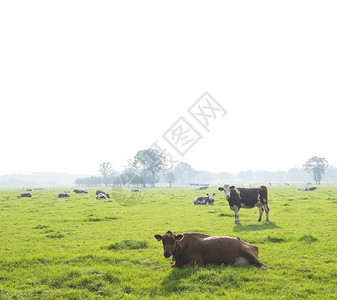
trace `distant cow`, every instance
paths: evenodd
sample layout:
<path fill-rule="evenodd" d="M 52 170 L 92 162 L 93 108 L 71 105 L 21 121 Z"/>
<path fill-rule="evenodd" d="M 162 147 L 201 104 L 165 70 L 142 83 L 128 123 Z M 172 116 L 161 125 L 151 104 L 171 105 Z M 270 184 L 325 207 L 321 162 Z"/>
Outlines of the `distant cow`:
<path fill-rule="evenodd" d="M 258 222 L 260 222 L 262 218 L 263 210 L 265 210 L 266 214 L 266 221 L 269 222 L 269 209 L 267 201 L 267 187 L 263 186 L 255 188 L 235 188 L 234 186 L 224 185 L 223 187 L 219 187 L 218 190 L 223 191 L 229 204 L 230 209 L 235 212 L 235 223 L 239 223 L 239 212 L 240 208 L 249 208 L 258 207 L 260 213 L 259 216 Z"/>
<path fill-rule="evenodd" d="M 105 194 L 106 193 L 102 190 L 97 190 L 96 193 L 96 195 L 100 195 L 98 194 L 103 193 Z"/>
<path fill-rule="evenodd" d="M 21 193 L 21 194 L 17 196 L 17 198 L 26 197 L 32 197 L 32 194 L 30 193 Z"/>
<path fill-rule="evenodd" d="M 140 189 L 132 189 L 131 192 L 140 192 Z"/>
<path fill-rule="evenodd" d="M 106 199 L 110 198 L 109 194 L 106 193 L 102 190 L 97 190 L 96 193 L 96 197 L 97 195 L 96 199 L 100 199 L 102 198 Z"/>
<path fill-rule="evenodd" d="M 73 192 L 77 193 L 77 194 L 81 193 L 88 194 L 88 191 L 87 190 L 83 190 L 82 188 L 82 190 L 76 189 L 75 188 Z"/>
<path fill-rule="evenodd" d="M 31 188 L 27 188 L 26 191 L 30 191 L 29 192 L 33 190 Z"/>
<path fill-rule="evenodd" d="M 316 187 L 301 187 L 303 188 L 299 188 L 298 190 L 305 191 L 313 191 L 317 189 Z"/>
<path fill-rule="evenodd" d="M 194 198 L 193 203 L 193 205 L 214 205 L 214 200 L 213 196 L 216 194 L 210 193 L 208 194 L 205 195 L 207 196 L 203 196 Z"/>
<path fill-rule="evenodd" d="M 208 186 L 202 186 L 195 189 L 196 190 L 204 190 L 208 189 Z"/>
<path fill-rule="evenodd" d="M 109 199 L 110 198 L 109 194 L 103 193 L 101 193 L 97 195 L 96 198 L 97 199 Z"/>
<path fill-rule="evenodd" d="M 168 258 L 172 255 L 175 262 L 172 267 L 184 268 L 190 266 L 202 266 L 208 264 L 229 264 L 235 266 L 241 266 L 252 265 L 267 269 L 265 265 L 258 260 L 258 247 L 252 244 L 243 241 L 238 237 L 234 238 L 225 236 L 213 236 L 196 233 L 187 233 L 175 235 L 170 231 L 167 231 L 163 236 L 159 235 L 154 235 L 155 239 L 163 242 L 164 252 L 164 257 Z"/>
<path fill-rule="evenodd" d="M 64 198 L 69 197 L 69 194 L 67 193 L 61 193 L 55 196 L 58 198 Z"/>

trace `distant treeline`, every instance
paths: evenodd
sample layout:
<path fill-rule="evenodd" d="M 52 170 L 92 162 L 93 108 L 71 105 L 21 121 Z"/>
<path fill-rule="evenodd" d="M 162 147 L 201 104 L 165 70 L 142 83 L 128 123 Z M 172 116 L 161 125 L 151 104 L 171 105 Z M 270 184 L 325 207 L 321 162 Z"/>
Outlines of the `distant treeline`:
<path fill-rule="evenodd" d="M 299 168 L 293 168 L 287 171 L 277 171 L 273 172 L 269 171 L 253 171 L 249 170 L 236 173 L 224 172 L 220 172 L 216 173 L 207 171 L 199 171 L 195 170 L 189 165 L 185 163 L 180 163 L 175 169 L 170 171 L 174 175 L 174 179 L 172 182 L 176 185 L 203 184 L 208 184 L 231 183 L 237 182 L 250 183 L 262 183 L 266 184 L 271 183 L 303 183 L 312 182 L 312 175 Z M 98 177 L 94 176 L 76 179 L 75 184 L 79 186 L 98 186 L 102 185 L 111 186 L 123 186 L 127 185 L 142 186 L 150 185 L 153 181 L 153 178 L 141 176 L 135 174 L 131 172 L 123 172 L 123 173 L 107 177 L 104 181 L 103 177 Z M 337 167 L 330 167 L 323 176 L 322 182 L 337 182 Z M 168 183 L 164 173 L 154 180 L 157 183 L 164 184 Z"/>
<path fill-rule="evenodd" d="M 150 177 L 152 176 L 140 176 L 134 173 L 130 172 L 123 172 L 125 173 L 114 175 L 110 175 L 105 177 L 95 176 L 88 177 L 82 178 L 77 178 L 74 183 L 79 186 L 99 186 L 103 185 L 108 186 L 124 186 L 128 185 L 141 186 L 146 186 L 146 184 L 150 184 L 154 181 Z"/>
<path fill-rule="evenodd" d="M 249 170 L 236 173 L 224 172 L 215 173 L 206 171 L 194 171 L 196 170 L 186 168 L 184 171 L 177 172 L 177 170 L 174 170 L 175 179 L 175 184 L 205 183 L 215 184 L 220 183 L 230 183 L 234 182 L 253 183 L 296 183 L 294 182 L 302 183 L 313 182 L 312 175 L 299 168 L 293 168 L 286 171 L 253 171 Z M 322 182 L 337 182 L 337 167 L 330 167 L 323 176 Z"/>
<path fill-rule="evenodd" d="M 167 176 L 166 172 L 155 178 L 148 176 L 138 176 L 127 170 L 121 173 L 115 172 L 111 175 L 105 177 L 95 176 L 82 177 L 78 175 L 63 173 L 44 172 L 28 174 L 0 175 L 0 187 L 25 187 L 48 186 L 54 186 L 61 185 L 65 186 L 75 184 L 79 186 L 99 186 L 103 185 L 110 186 L 116 185 L 121 186 L 129 185 L 140 186 L 149 185 L 154 182 L 162 184 L 168 184 L 168 177 L 173 185 L 188 185 L 192 183 L 199 184 L 240 183 L 262 183 L 266 184 L 271 183 L 291 183 L 295 182 L 302 183 L 313 182 L 312 175 L 299 168 L 293 168 L 287 171 L 277 171 L 273 172 L 267 171 L 253 171 L 249 170 L 236 173 L 226 172 L 214 172 L 194 170 L 188 163 L 179 163 L 174 169 L 169 171 L 171 176 Z M 337 167 L 330 166 L 326 171 L 322 178 L 322 182 L 337 182 Z"/>

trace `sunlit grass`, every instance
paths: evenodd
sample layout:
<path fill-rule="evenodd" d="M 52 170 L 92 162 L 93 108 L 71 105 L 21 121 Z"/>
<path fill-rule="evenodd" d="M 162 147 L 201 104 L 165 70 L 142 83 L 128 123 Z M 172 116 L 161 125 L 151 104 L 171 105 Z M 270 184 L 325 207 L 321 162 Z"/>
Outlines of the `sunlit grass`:
<path fill-rule="evenodd" d="M 258 209 L 240 210 L 240 224 L 234 224 L 234 214 L 229 209 L 223 194 L 217 192 L 215 187 L 208 190 L 216 193 L 214 206 L 192 206 L 193 197 L 205 194 L 186 188 L 164 188 L 148 189 L 138 196 L 126 189 L 120 191 L 116 199 L 95 200 L 95 189 L 89 189 L 89 194 L 71 194 L 69 198 L 56 198 L 56 194 L 65 189 L 49 189 L 33 192 L 33 198 L 15 198 L 22 190 L 0 189 L 0 299 L 48 299 L 57 298 L 80 299 L 119 298 L 147 298 L 198 299 L 224 297 L 242 299 L 278 299 L 314 298 L 333 299 L 337 297 L 337 261 L 336 257 L 337 241 L 337 186 L 320 186 L 316 191 L 308 192 L 297 191 L 297 187 L 269 186 L 270 222 L 257 223 Z M 162 245 L 153 238 L 153 234 L 164 234 L 168 229 L 175 233 L 198 232 L 214 235 L 238 236 L 243 240 L 256 244 L 259 248 L 259 259 L 268 266 L 269 272 L 254 267 L 236 268 L 229 266 L 210 266 L 182 269 L 170 269 L 172 261 L 164 258 Z"/>

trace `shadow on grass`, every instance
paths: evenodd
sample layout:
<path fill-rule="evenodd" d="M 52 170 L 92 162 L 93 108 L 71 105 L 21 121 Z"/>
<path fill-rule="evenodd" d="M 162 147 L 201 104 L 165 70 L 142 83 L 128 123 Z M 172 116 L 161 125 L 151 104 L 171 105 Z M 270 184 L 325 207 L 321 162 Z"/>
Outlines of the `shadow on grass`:
<path fill-rule="evenodd" d="M 158 287 L 153 292 L 154 295 L 158 295 L 158 293 L 159 292 L 160 295 L 167 296 L 170 294 L 184 291 L 184 290 L 188 289 L 188 285 L 184 284 L 185 280 L 190 277 L 197 272 L 198 272 L 199 268 L 197 267 L 189 267 L 183 269 L 175 268 L 165 277 L 161 283 L 160 287 Z M 158 288 L 161 290 L 159 291 L 158 292 Z"/>
<path fill-rule="evenodd" d="M 252 231 L 258 231 L 271 229 L 280 228 L 282 228 L 278 226 L 273 222 L 266 222 L 264 223 L 260 223 L 245 225 L 240 224 L 235 224 L 233 228 L 233 232 L 237 232 Z"/>
<path fill-rule="evenodd" d="M 179 296 L 179 294 L 185 295 L 190 292 L 191 292 L 195 295 L 200 292 L 215 292 L 215 289 L 227 287 L 239 287 L 241 283 L 241 279 L 237 276 L 238 272 L 234 267 L 223 265 L 217 265 L 209 264 L 211 265 L 190 267 L 181 269 L 177 268 L 172 269 L 165 278 L 163 278 L 162 282 L 151 291 L 151 295 L 156 297 L 160 296 L 167 297 L 171 295 Z"/>

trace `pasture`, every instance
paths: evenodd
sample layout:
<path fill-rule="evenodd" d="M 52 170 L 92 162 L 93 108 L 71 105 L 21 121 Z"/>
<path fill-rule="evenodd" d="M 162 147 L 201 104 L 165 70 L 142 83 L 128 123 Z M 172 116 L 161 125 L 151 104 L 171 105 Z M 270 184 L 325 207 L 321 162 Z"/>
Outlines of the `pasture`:
<path fill-rule="evenodd" d="M 240 210 L 240 224 L 234 224 L 234 213 L 229 210 L 224 194 L 219 192 L 215 186 L 205 191 L 197 191 L 187 188 L 156 188 L 143 190 L 140 195 L 128 189 L 120 191 L 108 200 L 95 200 L 95 188 L 89 188 L 89 194 L 76 194 L 71 192 L 69 198 L 56 198 L 56 194 L 70 188 L 50 188 L 32 191 L 33 198 L 15 198 L 23 189 L 0 189 L 0 299 L 99 299 L 103 298 L 122 299 L 197 299 L 212 298 L 252 299 L 337 299 L 337 185 L 322 185 L 315 191 L 307 192 L 297 191 L 298 186 L 279 186 L 268 187 L 269 196 L 270 222 L 266 223 L 264 214 L 261 223 L 256 223 L 258 216 L 258 208 Z M 259 259 L 269 268 L 268 272 L 255 267 L 210 266 L 181 269 L 171 269 L 172 260 L 164 258 L 162 244 L 154 239 L 154 234 L 164 234 L 168 229 L 175 233 L 194 232 L 216 235 L 239 236 L 242 240 L 253 243 L 259 247 Z M 193 197 L 203 195 L 209 192 L 216 192 L 214 206 L 192 206 Z M 111 188 L 105 188 L 105 192 L 111 192 Z"/>

